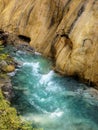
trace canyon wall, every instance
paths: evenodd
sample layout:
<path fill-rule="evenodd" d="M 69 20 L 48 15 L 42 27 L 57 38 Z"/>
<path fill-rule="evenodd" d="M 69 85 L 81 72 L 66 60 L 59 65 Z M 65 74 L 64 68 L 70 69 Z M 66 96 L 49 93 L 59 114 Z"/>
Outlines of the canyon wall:
<path fill-rule="evenodd" d="M 43 53 L 43 55 L 51 56 L 54 59 L 55 63 L 55 70 L 63 74 L 71 76 L 72 75 L 77 75 L 82 78 L 88 81 L 90 81 L 94 83 L 98 86 L 98 0 L 18 0 L 0 0 L 0 28 L 11 33 L 13 33 L 17 35 L 21 35 L 25 36 L 30 37 L 31 40 L 30 45 L 35 48 L 36 51 Z"/>

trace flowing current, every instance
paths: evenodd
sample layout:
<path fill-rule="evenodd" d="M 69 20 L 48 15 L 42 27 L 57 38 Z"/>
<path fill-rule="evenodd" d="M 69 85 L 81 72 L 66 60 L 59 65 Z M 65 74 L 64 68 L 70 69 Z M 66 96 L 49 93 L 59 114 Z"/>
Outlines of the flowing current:
<path fill-rule="evenodd" d="M 16 53 L 12 52 L 10 52 L 13 57 L 19 62 L 21 62 L 21 66 L 17 69 L 15 74 L 12 78 L 12 82 L 15 93 L 15 96 L 13 100 L 13 105 L 21 115 L 23 120 L 26 120 L 32 122 L 37 128 L 37 130 L 98 130 L 98 101 L 89 95 L 89 93 L 83 92 L 84 90 L 87 86 L 77 81 L 72 78 L 66 77 L 61 76 L 53 71 L 51 68 L 52 64 L 50 60 L 44 57 L 39 54 L 31 54 L 26 52 L 20 51 L 16 51 Z"/>

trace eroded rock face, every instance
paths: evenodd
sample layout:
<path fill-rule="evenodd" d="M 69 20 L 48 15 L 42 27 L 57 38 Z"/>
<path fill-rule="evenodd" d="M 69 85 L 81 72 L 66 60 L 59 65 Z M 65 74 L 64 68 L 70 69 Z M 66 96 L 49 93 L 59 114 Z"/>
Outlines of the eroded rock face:
<path fill-rule="evenodd" d="M 76 74 L 80 76 L 80 77 L 93 82 L 97 84 L 98 86 L 98 30 L 98 0 L 28 0 L 18 0 L 20 1 L 14 0 L 0 0 L 0 28 L 4 29 L 6 31 L 17 34 L 18 35 L 23 35 L 31 38 L 31 43 L 30 41 L 31 46 L 35 48 L 38 51 L 44 54 L 45 55 L 51 56 L 54 58 L 55 62 L 56 70 L 64 74 L 68 75 L 72 75 Z"/>

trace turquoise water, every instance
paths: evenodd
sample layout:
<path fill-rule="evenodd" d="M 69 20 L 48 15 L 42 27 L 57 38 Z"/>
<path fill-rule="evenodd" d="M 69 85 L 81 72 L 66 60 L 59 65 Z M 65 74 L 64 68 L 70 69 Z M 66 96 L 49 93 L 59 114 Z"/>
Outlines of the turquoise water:
<path fill-rule="evenodd" d="M 52 64 L 50 60 L 44 57 L 37 53 L 35 54 L 30 54 L 26 52 L 18 51 L 14 52 L 10 52 L 13 57 L 19 62 L 21 62 L 21 66 L 17 69 L 15 74 L 12 78 L 12 82 L 15 93 L 15 96 L 13 100 L 13 105 L 18 111 L 22 117 L 23 120 L 27 120 L 33 122 L 38 128 L 38 130 L 98 130 L 98 101 L 97 101 L 87 93 L 83 93 L 83 88 L 84 90 L 87 86 L 77 81 L 72 78 L 67 77 L 63 77 L 55 73 L 51 68 Z"/>

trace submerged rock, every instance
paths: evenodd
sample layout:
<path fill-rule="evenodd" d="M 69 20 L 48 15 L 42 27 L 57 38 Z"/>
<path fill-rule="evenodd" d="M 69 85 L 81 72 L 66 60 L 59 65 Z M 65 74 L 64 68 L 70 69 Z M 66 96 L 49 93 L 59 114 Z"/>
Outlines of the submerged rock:
<path fill-rule="evenodd" d="M 95 99 L 97 99 L 98 102 L 98 90 L 97 90 L 93 88 L 88 88 L 88 89 L 84 91 L 85 98 L 87 94 L 88 95 L 90 96 L 87 96 Z"/>

